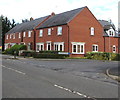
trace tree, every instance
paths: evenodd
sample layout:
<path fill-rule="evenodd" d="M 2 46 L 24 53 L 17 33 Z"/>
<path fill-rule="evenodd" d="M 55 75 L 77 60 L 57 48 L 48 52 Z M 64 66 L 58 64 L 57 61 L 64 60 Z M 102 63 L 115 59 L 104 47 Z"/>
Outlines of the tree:
<path fill-rule="evenodd" d="M 15 26 L 16 26 L 14 19 L 13 19 L 11 23 L 10 21 L 6 16 L 5 18 L 2 14 L 0 17 L 0 18 L 2 22 L 2 51 L 4 51 L 4 45 L 5 37 L 5 33 L 6 33 Z"/>

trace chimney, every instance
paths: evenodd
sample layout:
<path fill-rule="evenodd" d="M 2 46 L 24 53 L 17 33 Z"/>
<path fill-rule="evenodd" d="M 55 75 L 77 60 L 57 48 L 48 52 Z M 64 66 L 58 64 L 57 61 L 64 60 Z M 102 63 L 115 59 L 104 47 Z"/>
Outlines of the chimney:
<path fill-rule="evenodd" d="M 52 11 L 51 16 L 55 16 L 55 13 L 53 12 Z"/>
<path fill-rule="evenodd" d="M 31 16 L 30 21 L 34 20 Z"/>

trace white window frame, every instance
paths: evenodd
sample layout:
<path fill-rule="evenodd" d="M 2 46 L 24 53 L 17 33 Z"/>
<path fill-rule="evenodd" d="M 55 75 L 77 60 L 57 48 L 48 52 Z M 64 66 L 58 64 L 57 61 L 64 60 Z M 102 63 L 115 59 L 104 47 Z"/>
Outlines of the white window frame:
<path fill-rule="evenodd" d="M 26 32 L 23 32 L 23 37 L 26 37 Z"/>
<path fill-rule="evenodd" d="M 9 35 L 6 35 L 6 39 L 8 39 Z"/>
<path fill-rule="evenodd" d="M 10 34 L 10 40 L 12 38 L 12 34 Z"/>
<path fill-rule="evenodd" d="M 32 31 L 28 31 L 28 37 L 31 37 L 32 33 Z"/>
<path fill-rule="evenodd" d="M 63 26 L 59 26 L 57 30 L 57 35 L 62 35 L 63 28 L 61 27 Z"/>
<path fill-rule="evenodd" d="M 19 33 L 19 38 L 21 38 L 21 33 Z"/>
<path fill-rule="evenodd" d="M 43 37 L 43 31 L 42 28 L 39 32 L 39 37 Z"/>
<path fill-rule="evenodd" d="M 36 52 L 43 51 L 44 51 L 44 43 L 36 43 Z M 37 50 L 37 45 L 39 45 L 39 50 Z M 42 51 L 41 44 L 43 46 L 43 50 Z"/>
<path fill-rule="evenodd" d="M 93 44 L 92 47 L 92 52 L 98 52 L 99 50 L 99 46 L 97 44 Z M 93 45 L 95 48 L 95 50 L 93 50 Z"/>
<path fill-rule="evenodd" d="M 15 32 L 13 35 L 13 39 L 15 39 Z"/>
<path fill-rule="evenodd" d="M 90 28 L 90 33 L 92 36 L 95 35 L 95 28 L 93 27 Z"/>
<path fill-rule="evenodd" d="M 55 51 L 60 51 L 60 47 L 62 44 L 62 51 L 64 51 L 64 42 L 54 42 L 54 49 Z M 58 50 L 57 49 L 55 45 L 59 46 L 58 47 Z"/>
<path fill-rule="evenodd" d="M 112 52 L 115 53 L 116 53 L 116 45 L 113 45 L 112 48 Z M 114 50 L 115 47 L 115 52 Z"/>
<path fill-rule="evenodd" d="M 51 41 L 47 41 L 46 51 L 47 49 L 48 51 L 48 47 L 50 44 L 50 51 L 51 49 Z"/>
<path fill-rule="evenodd" d="M 48 30 L 48 35 L 51 35 L 52 29 L 50 27 Z"/>
<path fill-rule="evenodd" d="M 72 54 L 85 54 L 85 43 L 83 42 L 72 42 Z M 74 52 L 74 46 L 76 46 L 76 52 Z M 78 45 L 80 47 L 78 52 Z M 80 48 L 83 47 L 83 49 Z M 81 52 L 82 51 L 84 52 Z"/>

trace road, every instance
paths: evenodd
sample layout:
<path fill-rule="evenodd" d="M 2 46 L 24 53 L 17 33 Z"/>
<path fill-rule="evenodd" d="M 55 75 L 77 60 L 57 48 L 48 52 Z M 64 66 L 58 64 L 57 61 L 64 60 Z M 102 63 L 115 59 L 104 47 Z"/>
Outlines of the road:
<path fill-rule="evenodd" d="M 104 69 L 109 68 L 107 67 L 114 63 L 114 66 L 117 66 L 117 62 L 105 62 L 89 60 L 49 60 L 51 59 L 45 60 L 39 60 L 35 59 L 21 58 L 18 60 L 12 59 L 8 59 L 11 57 L 9 56 L 5 56 L 4 54 L 2 61 L 2 83 L 3 91 L 2 89 L 3 94 L 3 98 L 90 98 L 94 100 L 96 99 L 94 98 L 118 98 L 118 83 L 116 82 L 104 75 Z"/>

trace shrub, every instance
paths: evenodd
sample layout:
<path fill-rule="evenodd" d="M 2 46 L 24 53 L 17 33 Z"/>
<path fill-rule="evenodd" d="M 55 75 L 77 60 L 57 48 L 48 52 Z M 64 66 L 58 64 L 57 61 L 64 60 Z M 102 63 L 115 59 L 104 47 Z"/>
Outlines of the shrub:
<path fill-rule="evenodd" d="M 25 50 L 27 48 L 26 45 L 17 45 L 17 44 L 13 46 L 12 47 L 5 50 L 4 53 L 6 54 L 10 54 L 14 55 L 16 51 L 16 55 L 19 55 L 19 51 L 21 50 Z"/>
<path fill-rule="evenodd" d="M 105 53 L 101 52 L 87 52 L 85 56 L 89 59 L 103 60 L 115 60 L 120 61 L 120 54 L 115 53 L 111 53 L 103 52 Z"/>
<path fill-rule="evenodd" d="M 54 54 L 58 54 L 59 51 L 55 51 L 49 50 L 51 51 L 39 51 L 39 53 L 43 53 L 52 54 L 50 53 Z"/>
<path fill-rule="evenodd" d="M 22 56 L 26 57 L 24 56 L 28 57 L 32 57 L 34 55 L 35 51 L 29 50 L 30 51 L 26 50 L 22 52 L 21 56 Z"/>
<path fill-rule="evenodd" d="M 68 55 L 57 54 L 49 53 L 50 54 L 46 53 L 34 53 L 33 56 L 35 58 L 45 58 L 58 59 L 65 59 L 63 58 L 68 57 Z"/>

